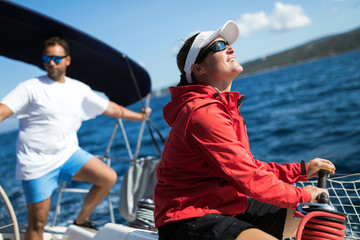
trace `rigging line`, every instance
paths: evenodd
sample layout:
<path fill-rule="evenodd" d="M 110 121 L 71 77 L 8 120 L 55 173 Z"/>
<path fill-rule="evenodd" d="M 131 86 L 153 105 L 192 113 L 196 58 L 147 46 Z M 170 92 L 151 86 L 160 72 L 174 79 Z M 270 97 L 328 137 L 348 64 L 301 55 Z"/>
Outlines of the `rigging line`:
<path fill-rule="evenodd" d="M 163 144 L 164 144 L 166 140 L 164 138 L 159 130 L 150 118 L 147 119 L 150 121 L 147 121 L 151 124 L 154 129 L 158 134 Z"/>
<path fill-rule="evenodd" d="M 126 61 L 129 71 L 135 87 L 139 100 L 142 106 L 142 108 L 145 108 L 145 105 L 141 96 L 141 93 L 137 82 L 131 66 L 130 62 L 128 58 L 125 54 L 122 55 Z M 154 144 L 160 155 L 161 157 L 161 152 L 156 142 L 156 140 L 151 129 L 152 126 L 156 132 L 159 136 L 163 144 L 165 143 L 165 140 L 161 133 L 148 116 L 147 118 L 146 118 L 149 131 Z"/>
<path fill-rule="evenodd" d="M 159 147 L 155 138 L 154 137 L 152 130 L 150 126 L 148 126 L 148 127 L 150 134 L 151 137 L 155 147 L 157 151 L 160 156 L 162 155 L 161 152 L 160 148 Z"/>
<path fill-rule="evenodd" d="M 135 86 L 136 91 L 141 104 L 144 109 L 145 107 L 145 105 L 141 96 L 141 93 L 138 85 L 134 74 L 129 60 L 127 56 L 124 54 L 122 54 L 122 55 L 126 61 L 131 77 Z"/>

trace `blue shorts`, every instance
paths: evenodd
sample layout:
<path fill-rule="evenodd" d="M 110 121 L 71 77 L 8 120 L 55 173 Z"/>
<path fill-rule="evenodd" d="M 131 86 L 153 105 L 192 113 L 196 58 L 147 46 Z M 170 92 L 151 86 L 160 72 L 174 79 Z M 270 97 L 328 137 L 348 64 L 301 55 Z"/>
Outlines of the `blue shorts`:
<path fill-rule="evenodd" d="M 51 196 L 53 192 L 58 186 L 58 179 L 65 180 L 63 181 L 71 182 L 73 177 L 87 161 L 94 157 L 93 155 L 81 149 L 77 150 L 62 166 L 43 176 L 35 179 L 29 180 L 23 180 L 22 183 L 27 204 L 28 203 L 35 203 L 43 201 L 47 199 Z"/>

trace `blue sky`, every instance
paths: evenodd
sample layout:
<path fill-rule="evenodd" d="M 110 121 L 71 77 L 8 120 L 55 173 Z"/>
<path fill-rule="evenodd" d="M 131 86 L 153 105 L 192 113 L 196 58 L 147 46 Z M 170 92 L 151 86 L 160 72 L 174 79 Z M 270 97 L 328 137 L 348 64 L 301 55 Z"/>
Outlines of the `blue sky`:
<path fill-rule="evenodd" d="M 238 23 L 240 28 L 240 37 L 234 45 L 239 63 L 241 63 L 287 49 L 317 38 L 354 29 L 360 26 L 360 0 L 283 0 L 279 1 L 263 0 L 252 1 L 238 0 L 217 1 L 209 0 L 167 0 L 159 1 L 133 0 L 129 1 L 121 0 L 79 0 L 67 1 L 13 0 L 11 1 L 49 16 L 83 31 L 125 53 L 147 69 L 152 79 L 153 85 L 153 90 L 173 85 L 179 81 L 179 72 L 176 66 L 176 53 L 183 39 L 190 34 L 200 30 L 214 30 L 230 19 Z M 0 56 L 1 81 L 0 99 L 20 82 L 32 77 L 44 74 L 44 72 L 36 67 L 7 59 Z"/>

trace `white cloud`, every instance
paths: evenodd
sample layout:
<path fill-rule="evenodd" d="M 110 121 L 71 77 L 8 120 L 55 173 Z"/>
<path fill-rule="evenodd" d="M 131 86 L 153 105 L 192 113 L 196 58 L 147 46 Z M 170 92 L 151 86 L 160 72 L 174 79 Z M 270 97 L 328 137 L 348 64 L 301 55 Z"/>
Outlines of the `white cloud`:
<path fill-rule="evenodd" d="M 261 11 L 262 12 L 254 13 L 248 13 L 244 14 L 238 22 L 239 29 L 240 31 L 240 35 L 241 37 L 245 37 L 249 36 L 252 32 L 261 30 L 269 25 L 269 20 L 265 12 Z"/>
<path fill-rule="evenodd" d="M 280 2 L 276 2 L 273 11 L 269 17 L 264 11 L 262 11 L 255 13 L 244 13 L 241 17 L 237 22 L 240 32 L 240 37 L 244 38 L 250 36 L 254 32 L 262 30 L 267 28 L 273 31 L 284 31 L 306 26 L 310 24 L 311 22 L 310 18 L 306 15 L 300 5 L 284 4 Z"/>
<path fill-rule="evenodd" d="M 144 68 L 146 69 L 147 68 L 146 64 L 142 61 L 139 61 L 138 64 Z"/>
<path fill-rule="evenodd" d="M 178 44 L 174 46 L 173 46 L 171 50 L 171 55 L 176 56 L 180 50 L 181 48 L 182 47 Z"/>
<path fill-rule="evenodd" d="M 270 18 L 271 25 L 271 29 L 277 31 L 290 30 L 296 28 L 303 27 L 309 25 L 311 22 L 310 18 L 306 15 L 300 5 L 298 5 L 284 4 L 280 2 L 276 2 L 275 7 L 273 13 Z"/>

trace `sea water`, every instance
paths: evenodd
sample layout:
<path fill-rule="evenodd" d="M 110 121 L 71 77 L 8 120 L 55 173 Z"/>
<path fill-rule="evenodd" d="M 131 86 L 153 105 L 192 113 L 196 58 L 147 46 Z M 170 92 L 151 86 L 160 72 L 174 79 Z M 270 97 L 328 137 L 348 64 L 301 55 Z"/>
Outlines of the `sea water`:
<path fill-rule="evenodd" d="M 334 162 L 337 168 L 337 173 L 349 173 L 360 172 L 360 50 L 324 58 L 248 76 L 242 76 L 233 82 L 232 90 L 237 91 L 246 96 L 240 110 L 246 122 L 252 152 L 256 159 L 268 162 L 274 162 L 282 163 L 308 161 L 316 157 L 329 159 Z M 8 195 L 13 205 L 20 225 L 27 224 L 26 204 L 20 181 L 15 179 L 15 168 L 16 162 L 15 149 L 17 130 L 0 134 L 0 183 Z M 104 154 L 116 120 L 104 116 L 100 116 L 95 119 L 84 122 L 78 133 L 80 145 L 86 150 L 96 155 Z M 74 194 L 64 193 L 62 200 L 62 208 L 57 223 L 61 225 L 65 225 L 74 220 L 79 212 L 84 194 Z M 150 105 L 153 110 L 150 118 L 165 138 L 170 130 L 162 116 L 162 107 L 171 100 L 169 95 L 152 98 Z M 91 217 L 99 226 L 110 221 L 107 202 L 103 201 L 95 210 Z M 116 135 L 109 155 L 114 157 L 127 158 L 127 151 L 119 131 Z M 136 147 L 140 124 L 136 122 L 124 122 L 132 151 Z M 141 155 L 158 155 L 148 131 L 146 128 L 140 152 Z M 121 179 L 129 166 L 128 162 L 112 161 L 112 167 L 118 172 L 119 180 L 112 191 L 119 192 Z M 8 215 L 4 206 L 0 201 L 0 226 L 9 223 Z M 117 206 L 119 199 L 113 196 L 116 222 L 120 223 L 124 222 L 119 213 Z M 49 220 L 51 224 L 57 194 L 55 191 L 53 198 Z M 137 112 L 141 108 L 141 104 L 137 103 L 129 107 Z M 155 133 L 155 139 L 160 139 Z M 164 147 L 159 140 L 159 146 Z"/>

